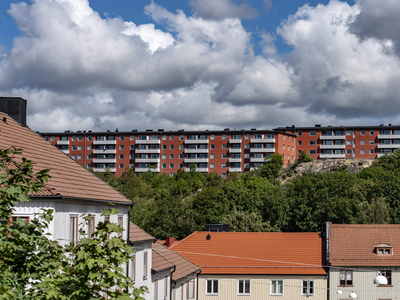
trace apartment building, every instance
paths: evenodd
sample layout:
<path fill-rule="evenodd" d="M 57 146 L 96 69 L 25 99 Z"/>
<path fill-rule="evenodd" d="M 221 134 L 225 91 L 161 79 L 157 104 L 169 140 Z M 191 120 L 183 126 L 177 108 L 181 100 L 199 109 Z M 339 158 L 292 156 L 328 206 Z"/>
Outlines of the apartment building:
<path fill-rule="evenodd" d="M 174 174 L 180 169 L 189 171 L 191 167 L 195 167 L 196 171 L 205 173 L 216 172 L 224 178 L 228 172 L 240 172 L 249 171 L 264 163 L 265 158 L 275 153 L 282 154 L 285 166 L 294 162 L 296 158 L 296 134 L 274 130 L 233 130 L 227 129 L 216 131 L 186 131 L 182 130 L 174 131 L 166 131 L 160 129 L 156 131 L 150 130 L 141 131 L 133 130 L 129 132 L 110 131 L 104 132 L 80 131 L 75 132 L 69 131 L 53 133 L 40 133 L 43 137 L 72 158 L 87 168 L 96 171 L 103 172 L 108 168 L 118 176 L 128 167 L 134 169 L 136 173 L 151 171 L 159 173 Z"/>
<path fill-rule="evenodd" d="M 275 131 L 290 133 L 297 136 L 297 153 L 305 150 L 313 159 L 336 158 L 357 158 L 374 159 L 387 153 L 391 153 L 400 147 L 400 125 L 394 125 L 364 126 L 322 126 L 318 124 L 313 127 L 301 127 L 291 126 L 274 128 Z"/>

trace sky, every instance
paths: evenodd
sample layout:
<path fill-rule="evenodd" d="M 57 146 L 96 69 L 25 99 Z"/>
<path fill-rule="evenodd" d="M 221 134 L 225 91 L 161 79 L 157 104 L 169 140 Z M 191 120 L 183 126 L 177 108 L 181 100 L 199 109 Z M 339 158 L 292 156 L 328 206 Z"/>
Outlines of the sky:
<path fill-rule="evenodd" d="M 0 5 L 0 95 L 19 97 L 28 100 L 28 124 L 32 129 L 46 132 L 70 130 L 130 130 L 135 129 L 196 130 L 232 128 L 241 129 L 271 129 L 279 126 L 350 125 L 400 124 L 400 0 L 319 1 L 287 0 L 63 0 L 39 0 L 20 2 L 9 0 L 1 0 Z"/>

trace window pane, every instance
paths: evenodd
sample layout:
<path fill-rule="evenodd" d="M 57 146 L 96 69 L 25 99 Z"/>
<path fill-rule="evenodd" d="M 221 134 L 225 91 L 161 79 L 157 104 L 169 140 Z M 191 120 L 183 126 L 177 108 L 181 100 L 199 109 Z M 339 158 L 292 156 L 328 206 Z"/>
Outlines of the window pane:
<path fill-rule="evenodd" d="M 250 294 L 250 282 L 251 281 L 247 280 L 245 282 L 245 293 Z"/>
<path fill-rule="evenodd" d="M 213 293 L 218 293 L 218 280 L 214 280 L 213 282 L 214 284 L 214 288 Z"/>
<path fill-rule="evenodd" d="M 276 294 L 276 281 L 272 281 L 272 294 Z"/>
<path fill-rule="evenodd" d="M 243 281 L 241 280 L 239 280 L 239 292 L 240 294 L 243 293 Z"/>
<path fill-rule="evenodd" d="M 302 292 L 303 294 L 307 294 L 307 281 L 303 281 L 302 284 L 303 282 Z"/>
<path fill-rule="evenodd" d="M 212 281 L 211 280 L 207 280 L 207 293 L 212 293 Z"/>
<path fill-rule="evenodd" d="M 283 293 L 283 282 L 282 281 L 278 281 L 278 293 L 281 294 Z"/>
<path fill-rule="evenodd" d="M 313 287 L 314 289 L 313 285 L 314 281 L 309 281 L 309 292 L 310 294 L 314 294 L 314 292 L 313 289 L 314 291 Z"/>

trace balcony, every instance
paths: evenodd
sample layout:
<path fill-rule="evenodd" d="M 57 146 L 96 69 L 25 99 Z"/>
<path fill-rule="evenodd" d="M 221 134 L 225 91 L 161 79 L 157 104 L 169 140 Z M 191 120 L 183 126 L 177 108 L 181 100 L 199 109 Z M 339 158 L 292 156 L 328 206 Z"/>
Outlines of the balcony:
<path fill-rule="evenodd" d="M 104 150 L 98 149 L 94 149 L 93 152 L 93 154 L 116 154 L 116 149 L 111 150 L 105 149 Z"/>
<path fill-rule="evenodd" d="M 333 135 L 329 136 L 325 135 L 320 135 L 319 138 L 321 140 L 345 140 L 345 135 Z"/>
<path fill-rule="evenodd" d="M 68 155 L 69 154 L 69 150 L 68 149 L 66 150 L 61 150 L 63 153 Z"/>
<path fill-rule="evenodd" d="M 250 139 L 250 142 L 253 143 L 275 143 L 275 138 L 271 138 L 273 139 Z"/>
<path fill-rule="evenodd" d="M 93 145 L 116 145 L 117 141 L 115 140 L 93 140 Z"/>
<path fill-rule="evenodd" d="M 162 142 L 158 139 L 159 140 L 150 140 L 152 139 L 146 140 L 142 140 L 136 139 L 135 142 L 137 144 L 159 144 Z"/>
<path fill-rule="evenodd" d="M 68 141 L 58 140 L 56 144 L 59 145 L 69 145 L 69 141 L 67 140 Z"/>
<path fill-rule="evenodd" d="M 93 168 L 93 171 L 98 172 L 105 172 L 106 170 L 106 168 Z M 107 168 L 109 171 L 114 173 L 116 172 L 116 168 Z"/>
<path fill-rule="evenodd" d="M 400 147 L 400 144 L 378 144 L 377 147 L 379 149 L 396 149 Z"/>
<path fill-rule="evenodd" d="M 241 153 L 242 151 L 242 149 L 240 148 L 229 148 L 229 153 Z"/>
<path fill-rule="evenodd" d="M 322 149 L 345 149 L 346 144 L 345 146 L 344 144 L 342 145 L 320 145 L 319 148 Z"/>
<path fill-rule="evenodd" d="M 144 172 L 150 171 L 153 172 L 160 172 L 160 168 L 135 168 L 135 172 L 139 173 Z"/>
<path fill-rule="evenodd" d="M 265 158 L 259 158 L 251 157 L 250 160 L 250 162 L 264 162 L 265 160 Z"/>
<path fill-rule="evenodd" d="M 160 163 L 160 159 L 158 158 L 159 159 L 153 158 L 136 158 L 135 161 L 137 163 Z"/>
<path fill-rule="evenodd" d="M 252 153 L 273 153 L 275 152 L 275 148 L 251 148 L 250 151 Z"/>
<path fill-rule="evenodd" d="M 229 167 L 229 172 L 241 172 L 241 168 L 240 167 L 238 168 L 233 167 Z"/>
<path fill-rule="evenodd" d="M 111 159 L 107 158 L 109 159 L 105 158 L 105 159 L 94 158 L 93 161 L 93 163 L 116 163 L 116 159 L 115 158 Z"/>
<path fill-rule="evenodd" d="M 345 154 L 344 153 L 342 154 L 320 154 L 320 158 L 328 158 L 326 159 L 335 158 L 345 158 Z"/>
<path fill-rule="evenodd" d="M 183 142 L 186 144 L 208 144 L 209 142 L 209 140 L 207 139 L 201 139 L 191 140 L 187 139 Z"/>
<path fill-rule="evenodd" d="M 160 149 L 135 149 L 135 153 L 139 153 L 137 154 L 144 153 L 150 153 L 148 154 L 156 153 L 160 153 Z"/>
<path fill-rule="evenodd" d="M 240 163 L 241 162 L 241 158 L 229 158 L 229 162 L 234 162 L 232 163 L 239 162 Z"/>
<path fill-rule="evenodd" d="M 196 168 L 196 172 L 206 173 L 208 172 L 208 168 Z M 190 170 L 190 168 L 185 168 L 185 171 L 189 172 Z"/>
<path fill-rule="evenodd" d="M 379 134 L 377 138 L 380 139 L 400 139 L 400 135 L 392 135 L 394 134 L 390 135 L 383 135 Z"/>
<path fill-rule="evenodd" d="M 242 140 L 240 139 L 229 139 L 229 143 L 234 144 L 238 143 L 242 143 Z"/>
<path fill-rule="evenodd" d="M 208 163 L 208 158 L 185 158 L 184 161 L 186 163 Z"/>
<path fill-rule="evenodd" d="M 210 151 L 207 149 L 184 149 L 184 153 L 207 153 Z"/>

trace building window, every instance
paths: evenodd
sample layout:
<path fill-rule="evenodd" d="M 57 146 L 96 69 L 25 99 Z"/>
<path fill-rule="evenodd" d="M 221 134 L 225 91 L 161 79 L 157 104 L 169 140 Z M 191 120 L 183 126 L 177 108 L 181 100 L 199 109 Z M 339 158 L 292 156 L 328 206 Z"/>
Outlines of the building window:
<path fill-rule="evenodd" d="M 174 145 L 170 145 L 169 149 L 172 150 L 174 150 Z"/>
<path fill-rule="evenodd" d="M 370 135 L 374 135 L 374 130 L 370 130 Z"/>
<path fill-rule="evenodd" d="M 351 136 L 352 135 L 352 131 L 348 131 L 346 132 L 347 136 Z"/>
<path fill-rule="evenodd" d="M 219 291 L 219 281 L 217 280 L 206 280 L 206 294 L 209 295 L 218 295 Z"/>
<path fill-rule="evenodd" d="M 166 169 L 166 164 L 162 164 L 162 169 Z"/>
<path fill-rule="evenodd" d="M 74 152 L 76 150 L 76 146 L 72 146 L 71 148 Z"/>
<path fill-rule="evenodd" d="M 147 250 L 145 253 L 144 251 L 143 266 L 143 279 L 147 279 L 147 269 L 148 259 L 148 255 Z"/>
<path fill-rule="evenodd" d="M 166 154 L 162 154 L 162 159 L 167 159 L 167 155 Z"/>
<path fill-rule="evenodd" d="M 76 136 L 72 136 L 72 141 L 76 141 Z M 52 140 L 53 142 L 53 138 L 52 136 Z"/>
<path fill-rule="evenodd" d="M 353 286 L 353 276 L 352 271 L 348 270 L 341 270 L 340 273 L 340 286 Z"/>
<path fill-rule="evenodd" d="M 374 145 L 374 140 L 370 140 L 369 143 L 370 145 Z"/>
<path fill-rule="evenodd" d="M 310 131 L 309 136 L 316 136 L 316 131 Z"/>
<path fill-rule="evenodd" d="M 222 140 L 226 140 L 227 139 L 227 135 L 222 135 Z"/>
<path fill-rule="evenodd" d="M 222 163 L 222 167 L 221 165 L 222 168 L 226 168 L 226 163 Z"/>
<path fill-rule="evenodd" d="M 214 169 L 214 163 L 210 163 L 210 168 L 213 169 Z"/>
<path fill-rule="evenodd" d="M 88 222 L 88 238 L 92 238 L 92 235 L 95 230 L 95 218 L 93 217 L 92 216 Z"/>
<path fill-rule="evenodd" d="M 184 155 L 183 154 L 179 154 L 179 159 L 183 159 L 184 157 Z"/>
<path fill-rule="evenodd" d="M 179 166 L 180 169 L 183 169 L 184 165 L 183 163 L 180 163 Z"/>
<path fill-rule="evenodd" d="M 87 169 L 91 169 L 91 164 L 87 164 Z"/>
<path fill-rule="evenodd" d="M 76 155 L 72 155 L 71 158 L 74 160 L 76 160 Z"/>
<path fill-rule="evenodd" d="M 88 145 L 87 148 L 87 150 L 92 150 L 92 146 L 90 145 Z"/>
<path fill-rule="evenodd" d="M 271 288 L 270 295 L 283 295 L 283 280 L 271 280 Z"/>
<path fill-rule="evenodd" d="M 303 280 L 302 283 L 302 295 L 305 296 L 314 296 L 314 281 L 312 280 Z"/>
<path fill-rule="evenodd" d="M 246 140 L 250 139 L 250 135 L 248 134 L 246 134 L 245 137 Z"/>
<path fill-rule="evenodd" d="M 74 216 L 70 216 L 70 239 L 72 243 L 73 241 L 74 245 L 76 245 L 78 240 L 78 216 L 72 215 Z"/>
<path fill-rule="evenodd" d="M 365 154 L 365 149 L 361 149 L 360 153 L 363 154 Z"/>
<path fill-rule="evenodd" d="M 348 149 L 347 151 L 346 149 L 347 155 L 351 155 L 351 149 Z"/>
<path fill-rule="evenodd" d="M 46 140 L 47 142 L 49 139 L 47 136 L 43 138 Z"/>
<path fill-rule="evenodd" d="M 226 177 L 226 173 L 222 173 L 221 176 L 221 178 L 225 179 Z"/>
<path fill-rule="evenodd" d="M 310 150 L 309 153 L 311 155 L 315 155 L 316 154 L 316 150 Z"/>
<path fill-rule="evenodd" d="M 123 153 L 122 155 L 121 153 L 119 156 L 119 159 L 123 159 L 124 157 Z"/>
<path fill-rule="evenodd" d="M 132 282 L 135 282 L 135 278 L 136 272 L 135 268 L 136 266 L 136 258 L 134 254 L 131 258 L 131 269 L 130 278 Z"/>
<path fill-rule="evenodd" d="M 362 136 L 365 136 L 365 130 L 362 130 L 361 133 Z"/>
<path fill-rule="evenodd" d="M 238 280 L 238 295 L 250 295 L 250 280 Z"/>
<path fill-rule="evenodd" d="M 120 141 L 124 141 L 124 136 L 120 136 Z"/>
<path fill-rule="evenodd" d="M 247 168 L 251 168 L 250 167 L 249 163 L 245 163 L 244 168 L 249 169 Z"/>
<path fill-rule="evenodd" d="M 119 164 L 119 169 L 123 169 L 124 167 L 124 165 L 123 164 Z"/>
<path fill-rule="evenodd" d="M 249 159 L 250 158 L 250 154 L 249 153 L 245 153 L 245 159 Z"/>
<path fill-rule="evenodd" d="M 78 141 L 82 141 L 82 136 L 78 136 Z"/>
<path fill-rule="evenodd" d="M 215 158 L 215 154 L 210 154 L 210 159 L 214 159 Z"/>
<path fill-rule="evenodd" d="M 184 140 L 184 135 L 180 135 L 180 139 L 179 137 L 180 140 Z"/>
<path fill-rule="evenodd" d="M 169 159 L 174 159 L 174 154 L 170 154 L 169 157 Z"/>
<path fill-rule="evenodd" d="M 187 299 L 194 299 L 195 297 L 195 282 L 193 278 L 192 280 L 188 281 L 187 284 Z"/>
<path fill-rule="evenodd" d="M 172 169 L 174 168 L 174 164 L 172 162 L 170 165 L 169 163 L 169 168 Z"/>
<path fill-rule="evenodd" d="M 78 150 L 82 150 L 82 146 L 78 146 L 77 149 Z"/>
<path fill-rule="evenodd" d="M 118 224 L 122 229 L 124 228 L 123 225 L 123 216 L 118 216 Z M 123 233 L 123 232 L 121 232 L 119 233 L 119 237 L 121 237 L 122 239 Z"/>
<path fill-rule="evenodd" d="M 370 149 L 369 152 L 369 154 L 374 154 L 374 149 Z"/>
<path fill-rule="evenodd" d="M 162 145 L 162 149 L 165 150 L 167 150 L 167 145 Z"/>
<path fill-rule="evenodd" d="M 227 149 L 227 144 L 222 144 L 222 149 Z"/>
<path fill-rule="evenodd" d="M 162 140 L 167 140 L 167 136 L 163 135 L 165 136 L 162 136 Z"/>
<path fill-rule="evenodd" d="M 124 145 L 120 145 L 119 148 L 119 150 L 124 150 Z"/>
<path fill-rule="evenodd" d="M 300 136 L 302 136 L 302 131 L 299 131 L 297 135 Z"/>
<path fill-rule="evenodd" d="M 316 140 L 310 140 L 309 143 L 309 145 L 316 145 Z"/>
<path fill-rule="evenodd" d="M 351 146 L 352 143 L 351 140 L 347 140 L 346 143 L 346 144 Z"/>
<path fill-rule="evenodd" d="M 134 145 L 130 145 L 130 150 L 134 150 Z"/>
<path fill-rule="evenodd" d="M 134 154 L 130 154 L 130 159 L 133 160 L 134 158 Z"/>
<path fill-rule="evenodd" d="M 298 141 L 297 145 L 298 143 L 298 146 L 302 146 L 302 141 Z"/>
<path fill-rule="evenodd" d="M 179 149 L 182 150 L 184 149 L 184 145 L 179 145 Z"/>
<path fill-rule="evenodd" d="M 250 144 L 245 144 L 245 149 L 250 149 Z"/>
<path fill-rule="evenodd" d="M 285 145 L 283 145 L 283 150 L 285 150 Z"/>
<path fill-rule="evenodd" d="M 380 270 L 381 275 L 385 277 L 386 277 L 386 278 L 388 282 L 388 284 L 386 285 L 377 285 L 380 286 L 392 286 L 392 281 L 391 279 L 392 275 L 392 271 L 390 270 Z"/>
<path fill-rule="evenodd" d="M 361 140 L 361 145 L 365 145 L 365 140 Z"/>
<path fill-rule="evenodd" d="M 215 145 L 214 144 L 210 144 L 210 149 L 215 149 Z"/>
<path fill-rule="evenodd" d="M 223 153 L 225 154 L 222 154 L 222 159 L 226 159 L 227 158 L 227 154 Z"/>

